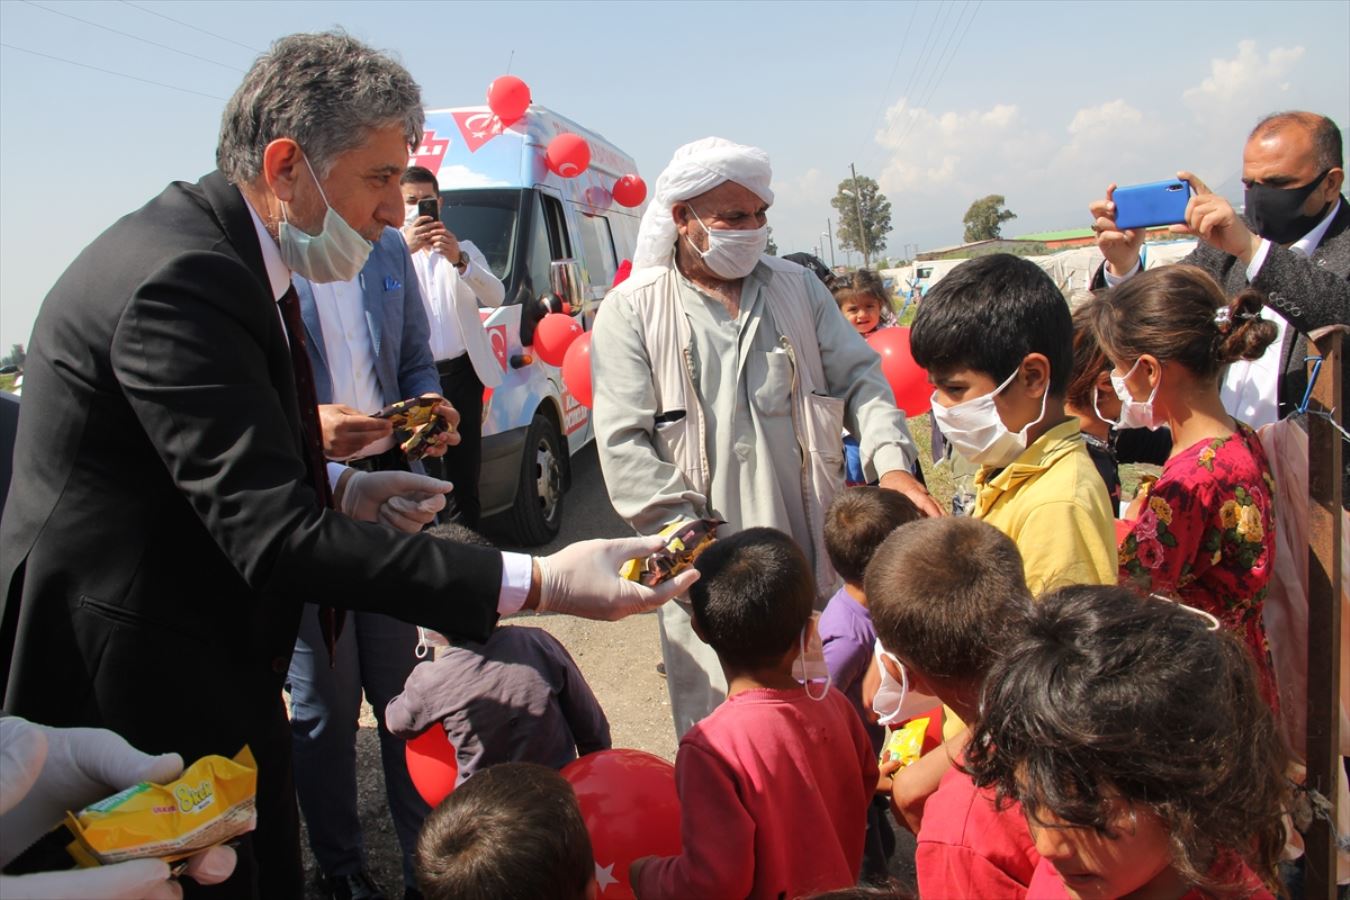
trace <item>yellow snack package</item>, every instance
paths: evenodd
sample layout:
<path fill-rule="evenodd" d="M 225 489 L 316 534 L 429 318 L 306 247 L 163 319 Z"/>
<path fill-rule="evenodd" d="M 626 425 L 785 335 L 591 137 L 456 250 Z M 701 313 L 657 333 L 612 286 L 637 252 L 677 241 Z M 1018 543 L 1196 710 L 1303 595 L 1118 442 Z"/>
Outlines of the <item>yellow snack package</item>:
<path fill-rule="evenodd" d="M 891 732 L 885 747 L 890 759 L 900 761 L 902 767 L 907 767 L 920 758 L 927 730 L 930 722 L 930 717 L 924 716 L 910 720 L 899 728 Z"/>
<path fill-rule="evenodd" d="M 205 756 L 186 768 L 178 779 L 164 786 L 142 781 L 76 813 L 67 813 L 65 825 L 77 840 L 66 849 L 83 868 L 141 858 L 157 858 L 172 862 L 251 831 L 256 825 L 256 797 L 257 765 L 247 745 L 232 760 L 218 755 Z"/>

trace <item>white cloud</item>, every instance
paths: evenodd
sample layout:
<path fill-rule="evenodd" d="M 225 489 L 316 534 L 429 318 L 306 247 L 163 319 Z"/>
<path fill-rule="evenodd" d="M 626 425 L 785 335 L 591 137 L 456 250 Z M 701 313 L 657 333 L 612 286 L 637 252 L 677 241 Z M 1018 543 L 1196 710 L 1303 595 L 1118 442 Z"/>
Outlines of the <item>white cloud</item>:
<path fill-rule="evenodd" d="M 1237 56 L 1231 59 L 1211 59 L 1210 64 L 1210 75 L 1199 84 L 1183 91 L 1183 100 L 1201 114 L 1212 114 L 1215 110 L 1224 111 L 1232 107 L 1241 107 L 1250 117 L 1254 101 L 1289 92 L 1290 83 L 1283 80 L 1296 66 L 1306 52 L 1302 46 L 1273 48 L 1263 57 L 1257 49 L 1257 42 L 1252 40 L 1239 41 Z"/>

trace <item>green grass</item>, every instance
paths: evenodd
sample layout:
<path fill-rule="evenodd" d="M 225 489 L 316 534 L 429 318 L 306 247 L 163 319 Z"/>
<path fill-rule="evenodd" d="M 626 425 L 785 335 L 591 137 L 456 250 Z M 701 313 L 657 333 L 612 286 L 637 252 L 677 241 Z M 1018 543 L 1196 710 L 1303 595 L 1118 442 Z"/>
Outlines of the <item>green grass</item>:
<path fill-rule="evenodd" d="M 907 418 L 910 431 L 919 451 L 921 464 L 929 492 L 944 510 L 950 510 L 950 505 L 954 490 L 954 484 L 950 467 L 944 465 L 935 467 L 931 452 L 931 417 L 927 414 Z"/>
<path fill-rule="evenodd" d="M 9 392 L 13 392 L 16 378 L 18 376 L 11 374 L 7 375 L 0 375 L 0 391 Z"/>

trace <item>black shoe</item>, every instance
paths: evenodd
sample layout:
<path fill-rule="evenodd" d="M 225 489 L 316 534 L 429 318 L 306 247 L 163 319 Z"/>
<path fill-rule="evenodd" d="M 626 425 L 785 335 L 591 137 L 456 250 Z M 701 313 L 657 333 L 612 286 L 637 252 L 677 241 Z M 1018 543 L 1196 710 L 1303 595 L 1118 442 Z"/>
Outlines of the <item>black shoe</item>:
<path fill-rule="evenodd" d="M 386 896 L 368 872 L 364 870 L 351 875 L 339 876 L 321 876 L 320 885 L 326 897 L 332 900 L 386 900 Z"/>
<path fill-rule="evenodd" d="M 666 679 L 667 675 L 666 668 L 663 661 L 661 661 L 656 664 L 656 671 L 659 676 Z"/>

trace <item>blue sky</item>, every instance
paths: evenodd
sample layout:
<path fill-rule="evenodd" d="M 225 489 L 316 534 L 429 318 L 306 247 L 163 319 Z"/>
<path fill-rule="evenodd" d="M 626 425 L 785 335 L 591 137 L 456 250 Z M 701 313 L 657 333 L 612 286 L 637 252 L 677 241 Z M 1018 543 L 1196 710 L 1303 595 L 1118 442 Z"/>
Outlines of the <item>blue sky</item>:
<path fill-rule="evenodd" d="M 1191 168 L 1215 186 L 1237 178 L 1244 135 L 1262 112 L 1305 107 L 1350 124 L 1350 2 L 1052 3 L 946 0 L 876 3 L 440 3 L 1 0 L 0 45 L 0 348 L 26 341 L 42 296 L 83 246 L 118 217 L 142 205 L 172 179 L 194 180 L 212 167 L 220 110 L 258 51 L 282 34 L 340 26 L 377 47 L 395 51 L 421 84 L 429 107 L 481 103 L 488 82 L 507 68 L 530 83 L 535 99 L 599 132 L 633 155 L 650 184 L 680 143 L 711 134 L 762 146 L 772 155 L 778 199 L 770 217 L 781 252 L 812 248 L 833 212 L 828 202 L 851 163 L 879 180 L 894 206 L 889 252 L 960 242 L 962 215 L 972 199 L 1001 192 L 1018 218 L 1004 226 L 1006 235 L 1086 225 L 1086 204 L 1112 180 L 1127 183 L 1170 177 L 1177 168 Z"/>

